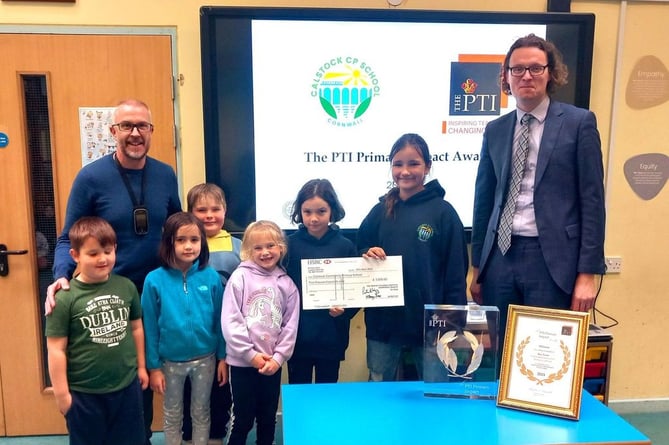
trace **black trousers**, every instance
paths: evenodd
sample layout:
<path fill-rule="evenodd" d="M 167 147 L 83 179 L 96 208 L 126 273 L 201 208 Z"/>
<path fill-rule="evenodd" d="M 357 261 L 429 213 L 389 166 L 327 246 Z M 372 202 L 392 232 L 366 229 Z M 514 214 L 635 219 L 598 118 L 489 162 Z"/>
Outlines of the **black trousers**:
<path fill-rule="evenodd" d="M 123 444 L 128 445 L 143 445 L 145 440 L 142 411 L 141 390 L 138 380 L 134 380 L 129 386 L 116 392 L 103 394 L 95 394 L 72 391 L 72 404 L 65 417 L 70 438 L 70 445 L 88 445 L 92 444 L 107 445 Z"/>
<path fill-rule="evenodd" d="M 277 411 L 280 393 L 281 375 L 281 368 L 272 376 L 261 375 L 256 368 L 230 366 L 230 385 L 232 393 L 232 420 L 230 434 L 227 445 L 245 445 L 248 434 L 256 421 L 256 445 L 272 445 L 274 441 Z"/>
<path fill-rule="evenodd" d="M 313 374 L 315 374 L 315 383 L 336 383 L 338 379 L 340 364 L 339 360 L 315 358 L 293 358 L 288 361 L 288 378 L 290 384 L 301 384 L 312 383 Z"/>
<path fill-rule="evenodd" d="M 153 393 L 152 388 L 148 387 L 142 391 L 142 401 L 144 417 L 145 443 L 145 445 L 151 445 L 150 439 L 152 436 L 152 431 L 151 427 L 153 419 Z"/>

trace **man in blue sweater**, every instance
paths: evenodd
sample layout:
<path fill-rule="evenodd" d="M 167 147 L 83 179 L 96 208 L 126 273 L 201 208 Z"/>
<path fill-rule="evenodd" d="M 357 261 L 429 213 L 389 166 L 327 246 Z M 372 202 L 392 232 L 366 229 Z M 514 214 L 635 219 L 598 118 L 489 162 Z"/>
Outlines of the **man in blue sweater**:
<path fill-rule="evenodd" d="M 82 168 L 74 180 L 68 200 L 64 226 L 55 248 L 53 270 L 55 281 L 48 287 L 44 311 L 49 314 L 55 305 L 55 292 L 60 289 L 69 289 L 69 282 L 76 267 L 69 254 L 70 246 L 68 233 L 73 223 L 83 216 L 98 216 L 108 221 L 117 233 L 117 255 L 113 273 L 129 278 L 141 294 L 146 274 L 158 266 L 158 251 L 163 224 L 170 215 L 181 210 L 176 175 L 170 166 L 148 156 L 153 128 L 151 113 L 148 106 L 139 100 L 130 99 L 120 103 L 114 113 L 114 123 L 110 130 L 116 141 L 116 151 Z M 152 413 L 152 394 L 150 389 L 145 392 L 144 413 L 147 436 L 146 443 L 150 445 Z"/>

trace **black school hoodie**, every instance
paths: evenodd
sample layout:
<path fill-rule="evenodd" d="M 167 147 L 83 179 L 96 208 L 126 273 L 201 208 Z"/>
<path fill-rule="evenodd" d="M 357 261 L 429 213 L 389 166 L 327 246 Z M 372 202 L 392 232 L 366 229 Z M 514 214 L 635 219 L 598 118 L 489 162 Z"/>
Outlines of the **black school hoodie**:
<path fill-rule="evenodd" d="M 382 342 L 410 346 L 422 345 L 423 331 L 424 304 L 466 304 L 466 278 L 468 267 L 468 256 L 462 222 L 453 207 L 443 199 L 445 192 L 436 179 L 425 184 L 425 189 L 405 201 L 399 200 L 394 207 L 394 215 L 389 217 L 385 213 L 385 195 L 372 209 L 363 221 L 358 231 L 357 246 L 360 254 L 375 246 L 383 248 L 387 256 L 401 255 L 403 265 L 404 307 L 365 308 L 366 338 Z"/>

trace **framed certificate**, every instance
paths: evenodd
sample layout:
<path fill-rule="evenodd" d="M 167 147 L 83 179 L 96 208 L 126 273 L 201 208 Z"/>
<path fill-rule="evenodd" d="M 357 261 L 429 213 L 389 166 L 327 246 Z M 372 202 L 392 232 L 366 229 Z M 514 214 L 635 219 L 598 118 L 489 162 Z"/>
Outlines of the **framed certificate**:
<path fill-rule="evenodd" d="M 509 305 L 508 317 L 503 350 L 497 405 L 499 406 L 535 412 L 572 419 L 579 419 L 589 322 L 589 313 L 514 305 Z"/>

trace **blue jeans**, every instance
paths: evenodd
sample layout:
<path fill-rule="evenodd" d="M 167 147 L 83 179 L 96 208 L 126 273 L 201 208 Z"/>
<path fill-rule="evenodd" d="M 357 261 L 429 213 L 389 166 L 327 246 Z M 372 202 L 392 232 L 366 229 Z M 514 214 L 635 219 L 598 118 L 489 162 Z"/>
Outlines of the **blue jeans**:
<path fill-rule="evenodd" d="M 191 388 L 191 415 L 193 427 L 192 436 L 193 444 L 206 445 L 209 439 L 210 419 L 210 409 L 209 405 L 211 388 L 215 372 L 216 359 L 213 354 L 206 357 L 186 362 L 175 362 L 165 361 L 162 368 L 166 382 L 166 386 L 163 404 L 165 441 L 167 445 L 181 445 L 182 437 L 183 402 L 185 378 L 190 378 Z"/>
<path fill-rule="evenodd" d="M 398 380 L 398 369 L 403 349 L 402 345 L 393 344 L 367 339 L 367 366 L 369 370 L 369 381 L 377 382 L 380 381 L 394 381 Z M 423 346 L 410 347 L 416 368 L 418 378 L 422 380 L 423 372 Z"/>

